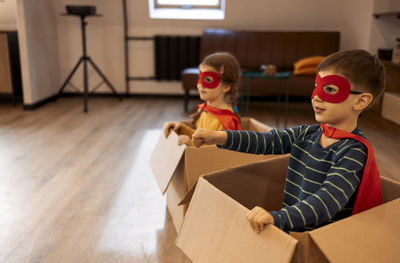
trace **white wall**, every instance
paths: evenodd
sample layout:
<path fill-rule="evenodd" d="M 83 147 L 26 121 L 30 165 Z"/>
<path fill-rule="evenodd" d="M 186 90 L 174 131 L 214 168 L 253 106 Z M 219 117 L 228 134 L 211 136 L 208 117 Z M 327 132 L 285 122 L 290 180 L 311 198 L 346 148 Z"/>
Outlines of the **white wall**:
<path fill-rule="evenodd" d="M 105 0 L 60 0 L 53 2 L 54 13 L 56 14 L 58 38 L 58 48 L 60 75 L 60 85 L 64 82 L 68 75 L 79 59 L 82 54 L 82 42 L 80 18 L 75 16 L 61 16 L 60 14 L 65 12 L 65 5 L 95 5 L 97 8 L 97 12 L 104 15 L 101 17 L 86 17 L 88 24 L 86 28 L 87 44 L 87 53 L 117 90 L 122 93 L 125 89 L 124 78 L 125 78 L 123 28 L 123 20 L 122 16 L 123 12 L 122 5 L 122 1 L 118 0 L 109 1 Z M 92 88 L 102 81 L 101 77 L 97 74 L 91 66 L 88 66 L 89 88 Z M 83 90 L 83 67 L 82 64 L 71 80 L 71 84 Z M 110 90 L 105 84 L 97 90 L 100 92 L 110 92 Z M 67 85 L 65 91 L 72 90 Z"/>
<path fill-rule="evenodd" d="M 372 22 L 370 30 L 370 41 L 369 50 L 374 53 L 379 48 L 394 48 L 396 45 L 396 38 L 400 38 L 400 20 L 394 15 L 390 15 L 388 16 L 381 16 L 377 18 L 372 19 Z M 373 12 L 376 13 L 387 13 L 396 11 L 400 12 L 400 0 L 375 0 Z"/>
<path fill-rule="evenodd" d="M 4 2 L 0 2 L 0 31 L 12 31 L 17 29 L 16 7 L 16 0 L 7 0 Z"/>
<path fill-rule="evenodd" d="M 341 32 L 341 49 L 359 48 L 368 49 L 372 16 L 373 0 L 338 0 L 334 1 L 322 0 L 226 0 L 226 19 L 221 21 L 199 20 L 194 21 L 150 19 L 147 0 L 127 1 L 128 7 L 129 35 L 140 36 L 153 36 L 157 34 L 186 35 L 200 35 L 204 28 L 211 27 L 244 30 L 336 30 Z M 66 4 L 91 4 L 96 5 L 99 12 L 105 14 L 100 18 L 89 18 L 88 33 L 88 52 L 119 92 L 125 92 L 124 71 L 124 53 L 123 32 L 122 1 L 92 0 L 61 0 L 54 3 L 56 14 L 62 12 Z M 77 18 L 57 16 L 58 26 L 59 48 L 61 79 L 66 77 L 81 54 L 80 30 Z M 140 41 L 134 41 L 129 43 L 130 51 L 130 76 L 153 76 L 153 46 L 152 42 Z M 130 83 L 131 93 L 183 93 L 179 82 L 134 81 Z M 93 71 L 90 75 L 91 86 L 96 85 L 100 79 Z M 76 76 L 72 81 L 75 86 L 82 87 L 82 76 Z M 107 87 L 98 91 L 108 92 Z"/>
<path fill-rule="evenodd" d="M 17 21 L 20 53 L 24 103 L 26 105 L 31 105 L 39 102 L 57 93 L 59 86 L 59 67 L 57 48 L 58 48 L 56 30 L 56 23 L 55 16 L 51 4 L 52 0 L 17 0 Z"/>

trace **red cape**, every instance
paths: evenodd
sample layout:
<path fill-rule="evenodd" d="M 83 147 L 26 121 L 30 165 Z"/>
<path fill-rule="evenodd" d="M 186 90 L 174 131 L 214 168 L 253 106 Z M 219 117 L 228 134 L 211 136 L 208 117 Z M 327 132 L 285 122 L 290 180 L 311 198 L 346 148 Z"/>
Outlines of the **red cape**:
<path fill-rule="evenodd" d="M 240 122 L 238 118 L 232 111 L 223 109 L 216 108 L 208 105 L 206 103 L 202 103 L 197 106 L 197 109 L 200 109 L 201 111 L 205 111 L 214 115 L 218 120 L 220 122 L 224 129 L 229 130 L 241 130 L 241 127 Z"/>
<path fill-rule="evenodd" d="M 321 124 L 321 128 L 325 136 L 332 138 L 338 139 L 345 138 L 349 138 L 354 139 L 363 143 L 367 147 L 368 153 L 367 160 L 365 165 L 363 174 L 358 190 L 352 213 L 353 215 L 364 211 L 379 205 L 382 204 L 382 198 L 380 178 L 379 171 L 376 162 L 373 149 L 369 142 L 365 139 L 361 137 L 351 133 L 331 127 L 330 127 L 325 124 Z"/>

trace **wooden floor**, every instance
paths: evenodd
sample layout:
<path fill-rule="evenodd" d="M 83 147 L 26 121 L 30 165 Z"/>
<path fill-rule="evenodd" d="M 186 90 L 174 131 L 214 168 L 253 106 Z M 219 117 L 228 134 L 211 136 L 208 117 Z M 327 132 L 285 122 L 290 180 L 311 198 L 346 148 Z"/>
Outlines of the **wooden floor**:
<path fill-rule="evenodd" d="M 34 111 L 22 111 L 21 106 L 0 105 L 0 262 L 64 262 L 169 262 L 174 263 L 190 262 L 174 244 L 176 234 L 165 206 L 165 199 L 160 193 L 147 162 L 165 120 L 185 120 L 189 116 L 182 112 L 182 99 L 168 98 L 130 98 L 120 102 L 113 98 L 91 98 L 89 102 L 89 113 L 83 114 L 82 98 L 62 98 Z M 362 117 L 360 126 L 374 146 L 381 174 L 400 181 L 400 136 L 399 127 L 383 120 L 373 113 Z M 305 123 L 313 123 L 312 107 L 307 103 L 291 103 L 289 111 L 289 126 Z M 276 121 L 274 103 L 258 102 L 251 105 L 250 116 L 271 125 Z M 190 105 L 193 110 L 196 101 Z"/>

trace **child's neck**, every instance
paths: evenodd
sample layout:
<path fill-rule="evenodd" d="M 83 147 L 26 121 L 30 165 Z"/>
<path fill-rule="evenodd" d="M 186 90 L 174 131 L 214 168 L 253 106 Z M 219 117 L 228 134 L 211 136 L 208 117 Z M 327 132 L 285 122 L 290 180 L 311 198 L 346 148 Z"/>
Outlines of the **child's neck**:
<path fill-rule="evenodd" d="M 341 130 L 346 131 L 350 133 L 355 129 L 356 129 L 357 125 L 357 120 L 354 121 L 344 122 L 338 124 L 334 124 L 326 123 L 327 126 L 335 128 Z"/>
<path fill-rule="evenodd" d="M 224 98 L 222 100 L 208 101 L 207 102 L 206 101 L 207 105 L 217 108 L 222 109 L 228 109 L 230 106 L 226 101 Z"/>

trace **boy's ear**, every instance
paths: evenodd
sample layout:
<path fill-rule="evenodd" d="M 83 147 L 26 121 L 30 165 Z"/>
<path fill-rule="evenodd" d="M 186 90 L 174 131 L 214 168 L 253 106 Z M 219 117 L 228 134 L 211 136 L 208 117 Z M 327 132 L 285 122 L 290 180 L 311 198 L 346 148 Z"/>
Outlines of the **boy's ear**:
<path fill-rule="evenodd" d="M 372 103 L 373 99 L 373 95 L 370 93 L 363 93 L 359 95 L 358 95 L 354 105 L 354 109 L 357 110 L 361 110 L 361 111 L 365 109 Z"/>

